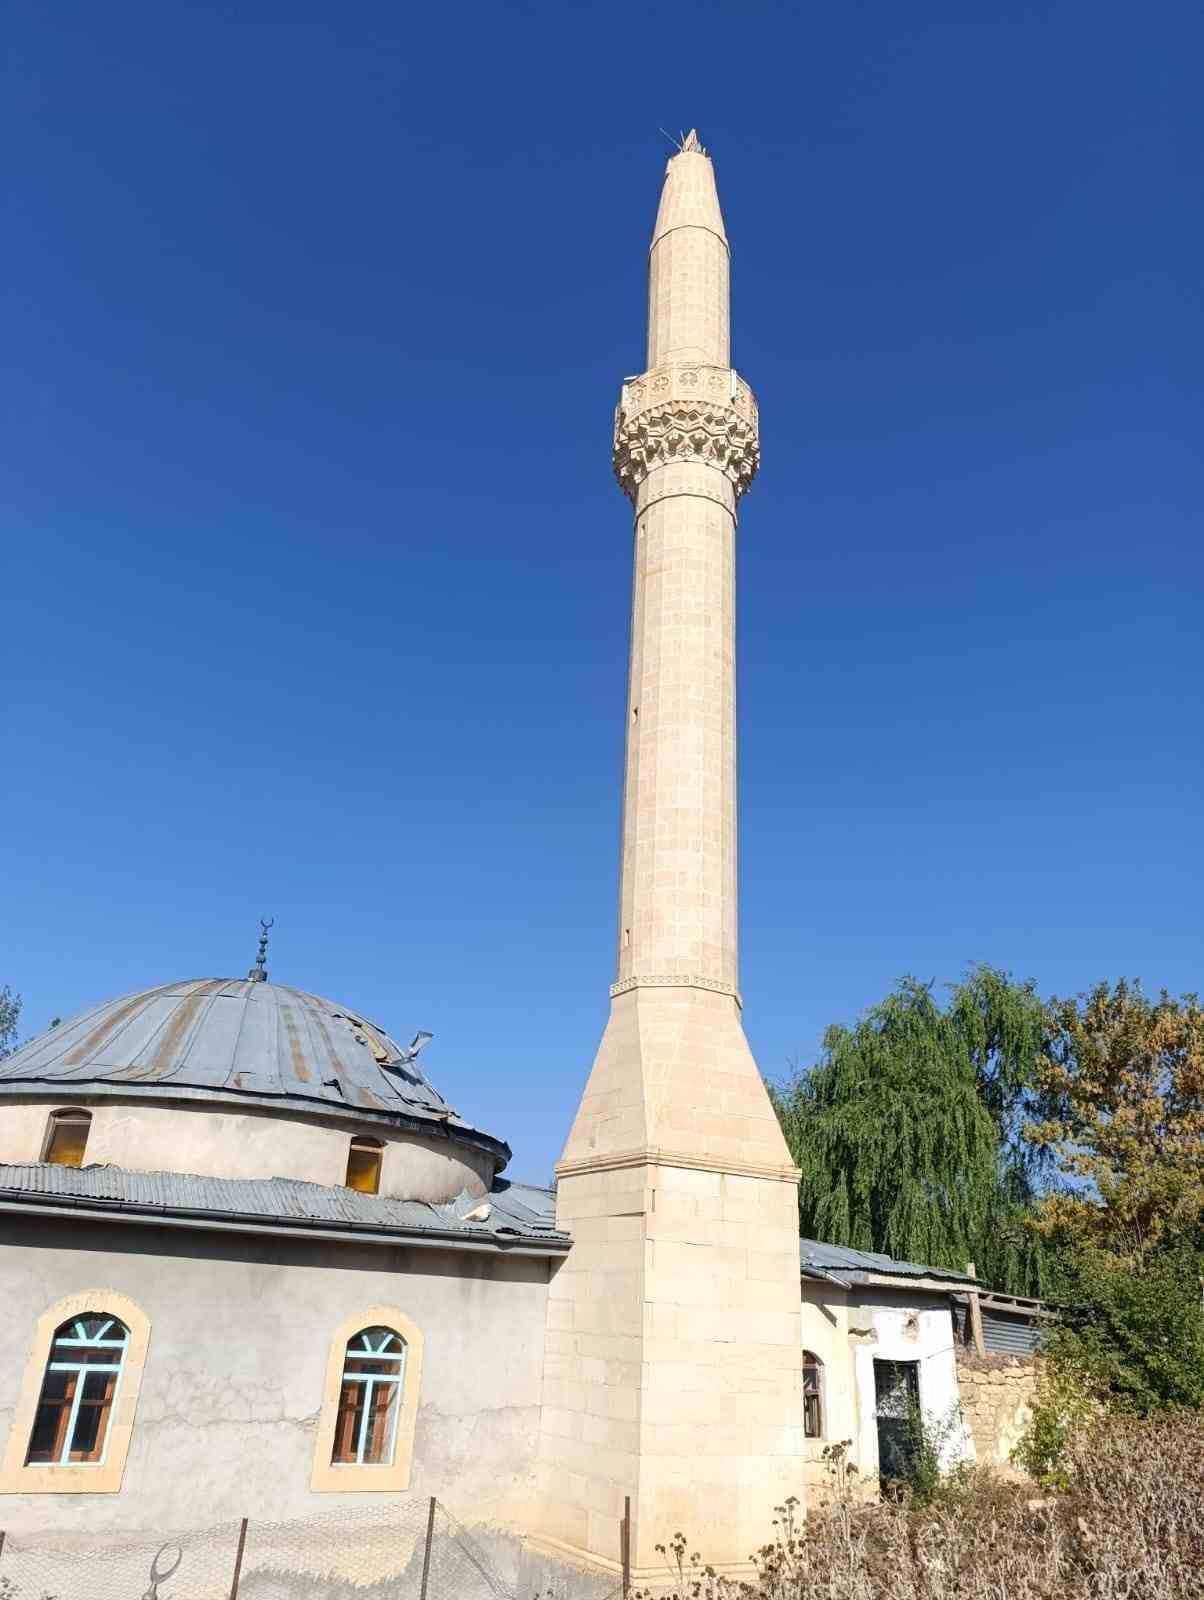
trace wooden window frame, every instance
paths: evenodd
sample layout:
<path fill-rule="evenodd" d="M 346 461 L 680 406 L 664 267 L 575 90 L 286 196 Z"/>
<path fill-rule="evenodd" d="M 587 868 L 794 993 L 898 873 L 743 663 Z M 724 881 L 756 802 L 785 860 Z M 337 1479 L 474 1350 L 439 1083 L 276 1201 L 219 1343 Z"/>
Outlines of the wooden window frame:
<path fill-rule="evenodd" d="M 82 1166 L 91 1131 L 92 1113 L 81 1107 L 64 1107 L 52 1111 L 47 1120 L 40 1159 L 43 1163 L 77 1167 Z M 55 1161 L 53 1149 L 59 1130 L 68 1126 L 82 1124 L 85 1130 L 79 1153 L 80 1161 Z"/>
<path fill-rule="evenodd" d="M 332 1465 L 391 1466 L 395 1455 L 397 1423 L 404 1383 L 407 1347 L 403 1338 L 392 1327 L 363 1328 L 349 1339 L 345 1352 L 332 1454 Z"/>
<path fill-rule="evenodd" d="M 50 1306 L 38 1319 L 29 1349 L 0 1469 L 0 1493 L 117 1493 L 121 1489 L 150 1337 L 150 1321 L 137 1303 L 107 1288 L 77 1293 Z M 64 1325 L 85 1316 L 99 1316 L 120 1322 L 127 1331 L 123 1358 L 106 1402 L 106 1425 L 98 1459 L 49 1462 L 27 1460 L 56 1337 Z"/>
<path fill-rule="evenodd" d="M 348 1151 L 348 1159 L 344 1185 L 354 1192 L 368 1194 L 379 1194 L 383 1173 L 383 1163 L 385 1151 L 385 1145 L 383 1141 L 367 1135 L 352 1136 Z M 373 1188 L 367 1189 L 351 1182 L 352 1166 L 356 1156 L 368 1153 L 375 1156 L 375 1182 Z"/>
<path fill-rule="evenodd" d="M 825 1439 L 825 1404 L 824 1381 L 825 1369 L 824 1362 L 814 1351 L 803 1349 L 803 1424 L 804 1440 Z M 815 1432 L 809 1427 L 808 1422 L 812 1400 L 816 1424 Z M 815 1378 L 814 1388 L 808 1389 L 808 1372 L 813 1370 Z"/>
<path fill-rule="evenodd" d="M 410 1486 L 423 1354 L 423 1332 L 396 1306 L 371 1306 L 344 1320 L 333 1332 L 329 1346 L 310 1486 L 312 1492 L 403 1492 Z M 402 1340 L 401 1374 L 392 1408 L 392 1460 L 385 1462 L 335 1461 L 340 1414 L 347 1415 L 342 1405 L 349 1343 L 363 1332 L 386 1329 Z"/>
<path fill-rule="evenodd" d="M 109 1313 L 90 1313 L 85 1317 L 71 1317 L 54 1331 L 26 1456 L 26 1465 L 61 1466 L 77 1464 L 100 1465 L 104 1461 L 113 1406 L 119 1389 L 129 1342 L 129 1329 Z M 38 1422 L 45 1411 L 53 1415 L 53 1443 L 47 1452 L 34 1457 L 34 1443 Z M 88 1397 L 89 1377 L 104 1377 L 100 1398 Z M 52 1376 L 62 1374 L 62 1395 L 49 1394 Z M 85 1449 L 79 1444 L 92 1420 L 93 1444 Z M 99 1322 L 99 1327 L 90 1331 L 85 1322 Z M 96 1414 L 88 1419 L 86 1411 Z"/>

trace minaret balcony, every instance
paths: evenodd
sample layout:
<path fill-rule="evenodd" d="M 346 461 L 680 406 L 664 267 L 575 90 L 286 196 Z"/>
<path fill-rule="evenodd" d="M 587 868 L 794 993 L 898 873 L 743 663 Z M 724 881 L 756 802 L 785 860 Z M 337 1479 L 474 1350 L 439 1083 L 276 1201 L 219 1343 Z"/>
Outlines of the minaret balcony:
<path fill-rule="evenodd" d="M 758 406 L 749 385 L 732 368 L 698 364 L 673 364 L 647 372 L 624 382 L 615 416 L 613 466 L 621 488 L 634 500 L 640 485 L 652 470 L 672 462 L 691 461 L 711 466 L 724 473 L 740 496 L 750 486 L 759 464 Z"/>

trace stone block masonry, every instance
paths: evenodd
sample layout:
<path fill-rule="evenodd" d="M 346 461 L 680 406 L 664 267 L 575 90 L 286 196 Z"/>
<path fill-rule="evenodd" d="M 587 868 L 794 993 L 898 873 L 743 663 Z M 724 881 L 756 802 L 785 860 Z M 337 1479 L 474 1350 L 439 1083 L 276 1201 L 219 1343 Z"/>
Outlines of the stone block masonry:
<path fill-rule="evenodd" d="M 575 1242 L 550 1286 L 535 1531 L 543 1545 L 617 1572 L 624 1500 L 632 1499 L 632 1570 L 638 1583 L 664 1574 L 658 1550 L 681 1529 L 720 1571 L 742 1572 L 765 1537 L 776 1504 L 802 1492 L 801 1336 L 796 1172 L 743 1031 L 738 981 L 735 635 L 736 507 L 758 466 L 757 407 L 748 385 L 731 369 L 728 345 L 729 253 L 710 160 L 692 135 L 668 165 L 650 256 L 647 372 L 625 383 L 615 421 L 614 469 L 634 508 L 634 561 L 617 966 L 609 1020 L 557 1171 L 557 1220 Z"/>
<path fill-rule="evenodd" d="M 962 1413 L 973 1440 L 977 1462 L 1005 1473 L 1018 1472 L 1011 1464 L 1011 1454 L 1028 1424 L 1039 1378 L 1039 1362 L 1007 1356 L 976 1357 L 959 1355 L 957 1370 Z"/>

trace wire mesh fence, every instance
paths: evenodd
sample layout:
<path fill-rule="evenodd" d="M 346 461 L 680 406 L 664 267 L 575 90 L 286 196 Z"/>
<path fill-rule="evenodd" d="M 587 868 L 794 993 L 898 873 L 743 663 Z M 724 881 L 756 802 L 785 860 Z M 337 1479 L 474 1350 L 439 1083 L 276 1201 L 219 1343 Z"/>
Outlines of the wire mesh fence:
<path fill-rule="evenodd" d="M 622 1588 L 611 1579 L 584 1573 L 556 1573 L 528 1586 L 503 1577 L 478 1540 L 437 1501 L 417 1500 L 380 1506 L 364 1506 L 294 1522 L 229 1524 L 167 1537 L 120 1535 L 85 1549 L 9 1535 L 0 1544 L 0 1600 L 546 1600 L 618 1600 Z"/>

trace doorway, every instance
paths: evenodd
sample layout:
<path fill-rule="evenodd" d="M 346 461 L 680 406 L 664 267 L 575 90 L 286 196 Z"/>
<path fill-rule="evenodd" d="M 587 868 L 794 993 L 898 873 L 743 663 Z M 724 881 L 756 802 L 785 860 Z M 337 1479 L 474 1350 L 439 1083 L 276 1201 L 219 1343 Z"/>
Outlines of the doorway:
<path fill-rule="evenodd" d="M 916 1445 L 916 1421 L 919 1410 L 919 1362 L 875 1359 L 873 1363 L 875 1387 L 875 1411 L 877 1430 L 880 1481 L 883 1487 L 908 1481 L 912 1474 Z"/>

